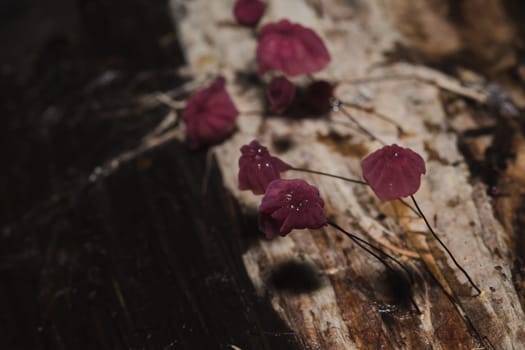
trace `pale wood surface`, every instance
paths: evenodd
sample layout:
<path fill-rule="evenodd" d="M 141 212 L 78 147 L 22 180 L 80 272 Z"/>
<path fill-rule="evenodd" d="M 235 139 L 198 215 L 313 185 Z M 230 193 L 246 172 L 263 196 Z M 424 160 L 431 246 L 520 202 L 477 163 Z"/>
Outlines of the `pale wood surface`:
<path fill-rule="evenodd" d="M 355 101 L 364 95 L 369 96 L 368 105 L 402 125 L 405 134 L 399 135 L 395 127 L 374 115 L 356 111 L 354 115 L 382 140 L 410 147 L 426 158 L 428 172 L 416 197 L 422 208 L 450 249 L 484 292 L 475 298 L 465 278 L 427 233 L 423 222 L 402 206 L 379 202 L 368 189 L 324 177 L 289 172 L 284 176 L 303 178 L 317 185 L 326 203 L 328 213 L 339 224 L 383 247 L 406 261 L 422 281 L 414 287 L 414 297 L 423 313 L 419 315 L 393 300 L 390 288 L 385 282 L 383 266 L 330 228 L 316 231 L 297 231 L 282 239 L 251 241 L 243 256 L 244 265 L 259 294 L 270 298 L 272 306 L 298 337 L 306 349 L 413 348 L 470 349 L 491 344 L 499 349 L 525 349 L 525 314 L 512 278 L 513 234 L 510 223 L 503 227 L 495 217 L 492 198 L 487 195 L 486 186 L 471 173 L 458 146 L 458 134 L 483 124 L 464 101 L 483 104 L 486 99 L 482 84 L 467 87 L 454 78 L 427 67 L 408 63 L 386 63 L 385 56 L 401 44 L 430 56 L 441 57 L 468 47 L 475 53 L 492 44 L 501 49 L 494 70 L 513 59 L 506 51 L 514 30 L 504 20 L 505 13 L 498 1 L 480 1 L 493 10 L 486 21 L 457 28 L 447 21 L 442 9 L 432 1 L 414 2 L 410 0 L 374 1 L 343 1 L 269 0 L 263 23 L 286 18 L 312 28 L 324 38 L 332 57 L 331 66 L 314 77 L 340 82 L 336 94 L 343 101 Z M 239 73 L 256 73 L 254 57 L 256 38 L 250 30 L 236 26 L 231 14 L 232 0 L 172 0 L 172 9 L 183 49 L 192 75 L 199 81 L 222 73 L 228 80 L 228 87 L 241 113 L 238 122 L 239 129 L 231 139 L 213 149 L 223 175 L 225 188 L 237 198 L 247 215 L 255 214 L 260 197 L 237 190 L 237 163 L 240 146 L 256 138 L 290 164 L 356 178 L 361 176 L 359 159 L 382 145 L 343 124 L 347 121 L 341 113 L 333 112 L 330 119 L 291 121 L 284 118 L 263 116 L 264 100 L 261 86 L 247 84 Z M 297 293 L 273 287 L 270 281 L 277 268 L 291 261 L 306 265 L 318 274 L 319 288 Z M 411 79 L 379 79 L 371 83 L 350 84 L 351 80 L 367 77 L 387 77 L 392 76 L 415 77 Z M 478 42 L 468 41 L 471 31 L 498 27 Z M 458 107 L 452 112 L 444 107 L 443 92 L 455 97 Z M 291 148 L 280 153 L 271 145 L 282 139 L 290 140 Z M 477 84 L 482 80 L 475 73 L 468 73 Z M 492 49 L 488 48 L 483 59 L 491 60 Z M 453 295 L 457 303 L 451 302 L 446 293 Z M 513 94 L 520 102 L 520 91 Z M 387 217 L 378 221 L 380 212 Z"/>

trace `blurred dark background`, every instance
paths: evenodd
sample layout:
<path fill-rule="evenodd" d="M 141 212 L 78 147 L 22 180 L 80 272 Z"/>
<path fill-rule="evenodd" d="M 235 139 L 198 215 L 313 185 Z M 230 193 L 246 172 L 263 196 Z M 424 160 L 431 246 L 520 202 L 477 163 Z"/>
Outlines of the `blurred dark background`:
<path fill-rule="evenodd" d="M 172 142 L 123 165 L 112 175 L 93 183 L 88 178 L 93 169 L 126 150 L 137 146 L 144 135 L 159 123 L 169 111 L 161 105 L 146 111 L 136 107 L 138 98 L 144 94 L 172 89 L 182 83 L 175 70 L 184 62 L 173 28 L 166 0 L 0 0 L 0 230 L 0 349 L 230 349 L 232 344 L 244 349 L 296 348 L 297 341 L 276 316 L 266 300 L 256 296 L 245 273 L 241 258 L 244 247 L 240 235 L 255 228 L 252 221 L 245 226 L 234 200 L 223 191 L 220 175 L 212 163 L 207 193 L 203 195 L 201 189 L 206 167 L 206 150 L 190 153 L 183 144 Z"/>
<path fill-rule="evenodd" d="M 0 9 L 1 74 L 2 118 L 2 150 L 9 163 L 8 171 L 17 178 L 8 184 L 2 181 L 2 206 L 0 220 L 9 222 L 17 219 L 38 200 L 45 199 L 78 176 L 83 175 L 104 159 L 105 154 L 117 152 L 124 136 L 139 136 L 155 123 L 155 116 L 133 115 L 133 109 L 127 106 L 137 94 L 169 87 L 177 83 L 172 71 L 183 62 L 175 41 L 165 1 L 61 1 L 4 0 Z M 120 111 L 121 118 L 114 117 Z"/>

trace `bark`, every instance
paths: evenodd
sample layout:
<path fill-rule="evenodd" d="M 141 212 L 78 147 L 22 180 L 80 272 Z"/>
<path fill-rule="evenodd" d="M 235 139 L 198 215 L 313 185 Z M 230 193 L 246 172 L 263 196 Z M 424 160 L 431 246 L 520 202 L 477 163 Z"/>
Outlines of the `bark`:
<path fill-rule="evenodd" d="M 522 275 L 514 260 L 524 246 L 517 223 L 520 219 L 525 147 L 521 133 L 521 115 L 507 112 L 524 102 L 521 83 L 506 73 L 518 65 L 516 57 L 517 30 L 503 2 L 495 0 L 455 2 L 397 0 L 383 1 L 338 1 L 269 0 L 263 23 L 286 17 L 312 28 L 324 38 L 333 59 L 329 67 L 314 77 L 337 82 L 336 97 L 348 103 L 366 100 L 364 107 L 376 112 L 347 109 L 381 140 L 410 147 L 425 157 L 428 171 L 415 197 L 436 231 L 483 292 L 476 298 L 466 279 L 427 231 L 423 221 L 399 203 L 380 203 L 367 188 L 312 174 L 286 173 L 286 177 L 303 178 L 319 187 L 332 220 L 404 260 L 417 277 L 417 283 L 409 289 L 400 277 L 389 278 L 384 266 L 331 228 L 314 231 L 297 231 L 282 239 L 250 241 L 242 257 L 246 271 L 259 295 L 269 297 L 273 308 L 299 338 L 304 349 L 413 348 L 470 349 L 478 347 L 509 349 L 525 349 Z M 250 75 L 256 74 L 254 55 L 256 39 L 251 30 L 234 25 L 231 0 L 172 0 L 172 12 L 190 71 L 199 82 L 219 73 L 229 78 L 228 88 L 241 112 L 234 137 L 213 149 L 223 176 L 225 188 L 233 194 L 247 216 L 255 215 L 260 198 L 237 189 L 237 163 L 240 146 L 256 138 L 289 164 L 359 179 L 361 158 L 382 145 L 350 126 L 341 112 L 332 112 L 329 118 L 291 120 L 266 114 L 262 85 L 251 83 Z M 487 78 L 499 80 L 513 96 L 516 106 L 487 89 Z M 411 293 L 423 314 L 417 314 L 407 300 Z M 452 76 L 431 68 L 445 65 Z M 389 116 L 402 130 L 381 118 L 379 114 Z M 491 154 L 507 166 L 499 168 Z"/>

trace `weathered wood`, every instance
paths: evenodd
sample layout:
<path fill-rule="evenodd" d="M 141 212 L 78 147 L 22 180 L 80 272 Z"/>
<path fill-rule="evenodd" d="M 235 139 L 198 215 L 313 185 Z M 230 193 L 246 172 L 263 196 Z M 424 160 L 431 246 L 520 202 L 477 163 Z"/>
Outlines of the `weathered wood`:
<path fill-rule="evenodd" d="M 333 58 L 330 66 L 315 77 L 338 82 L 337 96 L 344 101 L 354 101 L 364 94 L 370 97 L 369 105 L 402 125 L 404 133 L 399 134 L 394 126 L 371 113 L 352 111 L 376 136 L 388 143 L 398 143 L 415 149 L 426 158 L 428 172 L 416 197 L 427 216 L 450 249 L 484 292 L 475 298 L 465 278 L 427 232 L 423 222 L 403 206 L 379 202 L 368 189 L 319 176 L 287 173 L 286 177 L 304 178 L 317 185 L 326 202 L 328 213 L 335 221 L 390 251 L 411 251 L 403 257 L 422 280 L 413 289 L 414 297 L 423 313 L 419 315 L 394 297 L 400 285 L 388 283 L 383 266 L 330 229 L 296 232 L 285 238 L 268 241 L 261 239 L 251 244 L 243 255 L 244 265 L 257 291 L 270 297 L 273 307 L 299 337 L 306 349 L 411 348 L 471 349 L 480 346 L 513 349 L 525 348 L 525 316 L 512 277 L 513 236 L 509 234 L 509 223 L 503 228 L 494 215 L 492 198 L 486 195 L 487 187 L 472 175 L 458 146 L 464 131 L 487 125 L 466 102 L 486 103 L 488 97 L 483 89 L 467 88 L 453 78 L 416 63 L 385 63 L 385 56 L 400 54 L 399 47 L 437 61 L 466 50 L 485 53 L 479 61 L 493 64 L 483 72 L 493 72 L 514 64 L 510 43 L 514 34 L 512 26 L 507 24 L 505 10 L 499 1 L 478 1 L 478 6 L 488 6 L 493 12 L 483 14 L 485 20 L 477 22 L 472 7 L 456 9 L 466 18 L 463 26 L 450 20 L 451 5 L 440 7 L 433 1 L 422 1 L 416 6 L 412 0 L 380 1 L 337 1 L 269 0 L 263 23 L 285 17 L 313 28 L 324 38 Z M 220 73 L 228 78 L 230 90 L 241 112 L 238 131 L 230 140 L 214 148 L 226 187 L 238 199 L 247 215 L 254 215 L 260 198 L 237 190 L 237 161 L 241 145 L 256 137 L 291 164 L 355 178 L 360 176 L 360 159 L 381 145 L 337 121 L 345 122 L 344 115 L 333 111 L 330 120 L 290 120 L 264 117 L 263 86 L 245 83 L 240 73 L 255 73 L 254 52 L 256 40 L 251 31 L 234 25 L 231 13 L 232 0 L 171 0 L 177 28 L 190 70 L 199 79 Z M 291 291 L 274 281 L 283 271 L 291 277 L 308 270 L 318 279 L 303 289 Z M 444 107 L 443 94 L 450 96 L 460 105 L 454 112 Z M 281 153 L 274 145 L 284 138 L 291 146 Z M 372 82 L 349 83 L 362 77 L 378 77 Z M 497 45 L 505 55 L 496 57 L 489 44 Z M 469 145 L 475 148 L 488 143 L 482 140 Z M 478 31 L 498 25 L 498 31 Z M 495 125 L 494 118 L 488 117 L 489 125 Z M 378 79 L 399 76 L 406 78 Z"/>

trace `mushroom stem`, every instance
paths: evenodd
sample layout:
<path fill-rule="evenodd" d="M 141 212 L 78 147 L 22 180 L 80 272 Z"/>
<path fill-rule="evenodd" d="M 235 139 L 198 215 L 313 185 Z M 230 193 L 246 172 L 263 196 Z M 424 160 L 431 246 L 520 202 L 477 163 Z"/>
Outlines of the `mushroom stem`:
<path fill-rule="evenodd" d="M 382 140 L 376 136 L 370 131 L 366 128 L 358 121 L 344 108 L 345 104 L 338 100 L 334 100 L 333 102 L 332 100 L 333 109 L 336 110 L 340 111 L 352 122 L 356 125 L 359 130 L 368 136 L 373 140 L 375 140 L 382 144 L 384 146 L 387 144 Z"/>
<path fill-rule="evenodd" d="M 309 173 L 326 176 L 331 177 L 358 184 L 367 185 L 368 185 L 368 183 L 364 181 L 356 179 L 349 178 L 337 175 L 327 173 L 319 171 L 302 168 L 300 168 L 292 167 L 291 170 Z"/>
<path fill-rule="evenodd" d="M 399 124 L 394 120 L 388 116 L 377 111 L 373 108 L 367 108 L 355 103 L 343 102 L 342 101 L 342 105 L 346 106 L 352 109 L 354 109 L 373 115 L 382 120 L 396 127 L 397 130 L 399 134 L 405 134 L 405 132 L 401 125 Z"/>
<path fill-rule="evenodd" d="M 398 198 L 399 202 L 403 205 L 408 208 L 419 217 L 421 218 L 422 217 L 420 213 L 413 207 L 403 199 L 402 198 Z"/>
<path fill-rule="evenodd" d="M 470 276 L 467 272 L 457 261 L 451 252 L 442 241 L 438 236 L 431 226 L 425 215 L 424 215 L 417 202 L 414 196 L 410 195 L 411 198 L 419 214 L 424 221 L 428 229 L 434 237 L 445 250 L 455 264 L 465 276 L 469 282 L 476 291 L 478 297 L 481 293 L 481 289 L 475 284 Z"/>
<path fill-rule="evenodd" d="M 376 246 L 361 238 L 345 230 L 337 224 L 329 220 L 327 225 L 329 225 L 346 235 L 350 239 L 357 245 L 380 261 L 386 268 L 395 273 L 396 271 L 386 260 L 379 255 L 374 252 L 375 251 L 388 258 L 395 262 L 399 266 L 401 267 L 408 277 L 411 285 L 415 282 L 411 273 L 406 266 L 405 266 L 397 259 Z M 421 314 L 420 310 L 412 296 L 410 298 L 411 302 L 419 314 Z"/>

